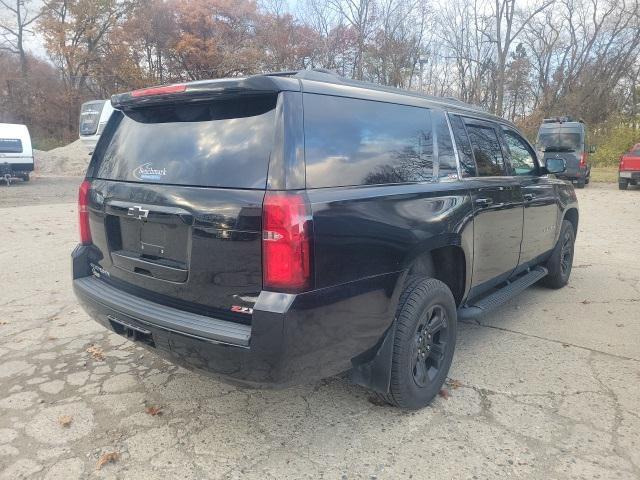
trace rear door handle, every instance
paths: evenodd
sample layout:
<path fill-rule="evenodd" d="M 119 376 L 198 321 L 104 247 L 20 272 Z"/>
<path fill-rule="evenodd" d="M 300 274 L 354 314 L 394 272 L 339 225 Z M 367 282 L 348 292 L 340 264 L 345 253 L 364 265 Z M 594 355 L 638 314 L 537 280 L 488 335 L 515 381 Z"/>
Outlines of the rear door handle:
<path fill-rule="evenodd" d="M 535 196 L 536 195 L 531 193 L 527 193 L 523 195 L 524 200 L 529 201 L 530 201 L 534 200 Z"/>
<path fill-rule="evenodd" d="M 492 205 L 493 203 L 493 199 L 491 198 L 477 198 L 479 199 L 475 199 L 475 204 L 486 207 Z"/>

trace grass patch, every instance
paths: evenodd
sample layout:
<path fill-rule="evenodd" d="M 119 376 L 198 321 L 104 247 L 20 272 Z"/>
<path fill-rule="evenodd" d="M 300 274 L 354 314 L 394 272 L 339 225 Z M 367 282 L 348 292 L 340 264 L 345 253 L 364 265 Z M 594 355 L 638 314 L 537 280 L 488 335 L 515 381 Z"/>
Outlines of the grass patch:
<path fill-rule="evenodd" d="M 591 181 L 595 182 L 604 183 L 618 183 L 618 170 L 617 166 L 613 167 L 608 166 L 606 167 L 591 167 Z"/>

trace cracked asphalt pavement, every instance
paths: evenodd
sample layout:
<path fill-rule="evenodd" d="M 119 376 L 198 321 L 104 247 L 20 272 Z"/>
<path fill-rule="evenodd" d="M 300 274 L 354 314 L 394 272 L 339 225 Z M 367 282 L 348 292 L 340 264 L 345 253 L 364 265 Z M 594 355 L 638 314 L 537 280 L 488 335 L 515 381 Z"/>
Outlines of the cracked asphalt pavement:
<path fill-rule="evenodd" d="M 476 323 L 462 323 L 447 392 L 422 411 L 408 412 L 377 404 L 367 391 L 338 378 L 280 391 L 243 390 L 174 366 L 94 323 L 78 306 L 70 288 L 70 253 L 76 242 L 75 189 L 80 180 L 36 179 L 19 187 L 28 206 L 16 206 L 16 193 L 0 190 L 0 281 L 0 478 L 246 478 L 250 479 L 283 478 L 581 478 L 640 479 L 640 197 L 640 188 L 620 193 L 614 185 L 592 185 L 578 192 L 581 214 L 574 268 L 569 287 L 555 292 L 536 286 Z"/>

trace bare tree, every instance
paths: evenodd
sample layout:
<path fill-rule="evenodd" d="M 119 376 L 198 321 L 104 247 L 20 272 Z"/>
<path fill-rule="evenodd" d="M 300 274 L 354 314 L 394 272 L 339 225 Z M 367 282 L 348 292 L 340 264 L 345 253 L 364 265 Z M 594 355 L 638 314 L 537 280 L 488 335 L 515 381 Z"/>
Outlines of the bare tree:
<path fill-rule="evenodd" d="M 345 22 L 356 32 L 356 48 L 353 59 L 353 68 L 352 75 L 354 78 L 362 80 L 364 77 L 364 63 L 363 59 L 366 45 L 373 31 L 376 12 L 374 0 L 328 0 L 328 5 L 345 20 Z"/>
<path fill-rule="evenodd" d="M 525 14 L 520 17 L 520 21 L 516 24 L 516 0 L 495 0 L 493 15 L 495 23 L 495 35 L 494 40 L 496 44 L 496 72 L 495 76 L 496 80 L 496 94 L 494 112 L 498 115 L 502 115 L 503 111 L 505 80 L 505 73 L 507 58 L 515 41 L 532 18 L 552 4 L 554 2 L 547 0 L 543 4 L 535 5 Z"/>
<path fill-rule="evenodd" d="M 37 9 L 32 6 L 31 0 L 17 0 L 10 2 L 7 0 L 0 0 L 0 4 L 6 11 L 5 18 L 0 18 L 0 49 L 18 55 L 20 60 L 20 68 L 23 78 L 26 77 L 28 68 L 27 57 L 24 46 L 25 35 L 34 33 L 30 28 L 40 17 L 43 13 L 41 9 Z"/>

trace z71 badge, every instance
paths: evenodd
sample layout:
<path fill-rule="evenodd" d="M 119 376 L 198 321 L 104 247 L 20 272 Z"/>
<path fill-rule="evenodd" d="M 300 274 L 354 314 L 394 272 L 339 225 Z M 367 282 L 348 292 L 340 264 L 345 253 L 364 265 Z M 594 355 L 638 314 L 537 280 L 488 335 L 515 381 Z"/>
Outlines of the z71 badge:
<path fill-rule="evenodd" d="M 239 313 L 251 315 L 253 313 L 253 309 L 249 307 L 245 307 L 234 305 L 231 307 L 231 311 L 235 313 Z"/>

